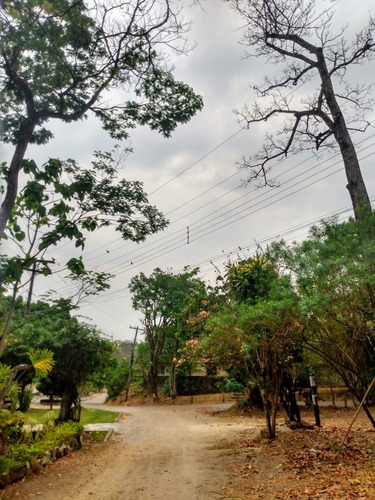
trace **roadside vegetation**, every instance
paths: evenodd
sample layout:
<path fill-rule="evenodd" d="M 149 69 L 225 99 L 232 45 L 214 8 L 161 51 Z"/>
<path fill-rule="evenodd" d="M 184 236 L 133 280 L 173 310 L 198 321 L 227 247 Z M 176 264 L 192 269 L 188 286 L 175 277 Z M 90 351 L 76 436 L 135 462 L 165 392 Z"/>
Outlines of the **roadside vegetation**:
<path fill-rule="evenodd" d="M 371 407 L 375 401 L 375 219 L 351 135 L 351 129 L 364 130 L 370 125 L 359 112 L 371 108 L 370 88 L 348 85 L 344 78 L 349 67 L 374 57 L 374 19 L 350 41 L 345 39 L 345 29 L 334 34 L 331 9 L 316 13 L 314 0 L 227 1 L 244 21 L 243 44 L 280 67 L 280 75 L 257 88 L 258 102 L 237 112 L 246 128 L 280 115 L 286 119 L 277 138 L 267 135 L 262 151 L 242 161 L 250 179 L 259 179 L 270 186 L 270 161 L 301 149 L 337 148 L 341 154 L 354 214 L 346 221 L 333 217 L 313 227 L 303 242 L 277 241 L 251 255 L 242 250 L 217 273 L 216 285 L 206 285 L 197 268 L 178 271 L 157 267 L 148 275 L 142 272 L 132 277 L 129 284 L 133 306 L 141 316 L 142 342 L 133 341 L 128 356 L 118 354 L 121 346 L 76 315 L 81 300 L 109 289 L 110 274 L 86 269 L 84 255 L 59 263 L 74 291 L 70 296 L 57 298 L 49 292 L 40 300 L 34 300 L 34 282 L 40 275 L 46 278 L 54 272 L 54 248 L 63 241 L 83 252 L 88 234 L 112 226 L 124 239 L 140 243 L 169 224 L 159 209 L 149 204 L 141 182 L 119 178 L 118 170 L 131 151 L 94 152 L 89 169 L 73 161 L 54 158 L 39 166 L 25 155 L 30 144 L 42 145 L 53 137 L 49 125 L 53 118 L 70 124 L 93 112 L 113 139 L 124 140 L 136 125 L 146 125 L 168 137 L 179 124 L 187 121 L 202 109 L 202 100 L 186 83 L 176 81 L 166 62 L 163 47 L 181 54 L 187 50 L 184 39 L 185 25 L 170 1 L 160 1 L 157 13 L 152 2 L 112 2 L 111 8 L 66 0 L 0 1 L 1 140 L 15 147 L 10 162 L 0 163 L 0 237 L 8 243 L 9 255 L 0 254 L 0 473 L 32 463 L 43 453 L 81 434 L 83 422 L 110 421 L 115 415 L 81 408 L 81 393 L 106 388 L 110 399 L 137 400 L 150 397 L 155 404 L 168 397 L 172 403 L 182 396 L 199 402 L 198 394 L 216 392 L 219 399 L 235 392 L 243 407 L 261 408 L 264 415 L 264 435 L 271 443 L 278 436 L 280 411 L 291 428 L 305 428 L 300 408 L 301 397 L 310 405 L 312 376 L 329 390 L 334 404 L 337 385 L 355 405 L 360 405 L 374 430 L 375 420 Z M 35 389 L 61 405 L 57 413 L 28 411 Z M 318 85 L 313 93 L 296 102 L 287 92 L 314 74 Z M 101 98 L 114 89 L 125 93 L 121 106 L 107 106 Z M 24 423 L 43 422 L 43 430 L 27 432 Z M 272 107 L 261 107 L 263 97 Z"/>

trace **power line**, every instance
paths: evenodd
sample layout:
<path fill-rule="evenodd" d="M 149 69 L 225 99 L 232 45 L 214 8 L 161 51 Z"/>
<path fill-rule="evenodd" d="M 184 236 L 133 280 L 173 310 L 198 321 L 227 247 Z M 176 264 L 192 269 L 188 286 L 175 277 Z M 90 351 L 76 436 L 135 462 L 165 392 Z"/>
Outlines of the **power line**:
<path fill-rule="evenodd" d="M 225 219 L 215 223 L 214 226 L 219 226 L 214 229 L 212 223 L 217 217 L 197 227 L 202 229 L 194 236 L 191 232 L 191 237 L 190 241 L 193 242 L 214 232 L 236 222 L 278 202 L 332 175 L 341 171 L 341 168 L 331 173 L 324 176 L 318 179 L 313 182 L 299 188 L 294 191 L 283 196 L 263 206 L 259 206 L 262 201 L 254 204 L 249 208 L 254 208 L 253 212 L 248 212 L 248 207 L 241 210 L 241 211 L 229 216 Z M 169 241 L 167 246 L 160 244 L 150 251 L 154 253 L 145 252 L 138 257 L 134 265 L 130 259 L 126 262 L 131 264 L 126 267 L 126 264 L 119 267 L 110 268 L 107 272 L 116 272 L 116 275 L 122 274 L 130 270 L 134 270 L 137 266 L 150 262 L 150 260 L 156 257 L 160 257 L 166 254 L 185 246 L 185 228 L 179 232 L 184 238 L 183 243 L 178 244 L 179 237 L 178 236 Z M 321 173 L 323 169 L 309 176 L 280 191 L 275 192 L 271 197 L 273 198 L 284 192 L 288 192 L 291 188 L 295 187 Z M 245 203 L 220 216 L 221 217 L 234 210 L 238 210 L 242 206 L 249 204 Z M 210 230 L 207 232 L 203 227 L 210 223 Z M 331 168 L 341 162 L 336 162 L 328 167 Z M 319 166 L 324 165 L 327 160 L 317 165 Z M 361 152 L 368 149 L 369 145 L 361 150 Z M 237 216 L 245 211 L 246 215 Z M 228 221 L 234 217 L 238 217 L 234 220 Z M 161 248 L 161 253 L 156 251 Z M 327 171 L 327 166 L 323 171 Z M 307 173 L 305 172 L 297 177 Z M 269 191 L 267 194 L 269 200 Z M 287 182 L 292 181 L 290 178 Z M 172 243 L 176 241 L 177 239 L 177 243 Z"/>
<path fill-rule="evenodd" d="M 241 244 L 224 253 L 209 257 L 199 262 L 192 264 L 192 267 L 197 267 L 201 268 L 202 265 L 211 266 L 212 268 L 212 263 L 230 256 L 231 255 L 238 252 L 239 248 L 242 251 L 249 251 L 253 248 L 255 249 L 260 245 L 283 237 L 284 236 L 292 234 L 299 230 L 309 228 L 312 224 L 317 223 L 323 219 L 336 215 L 340 216 L 352 211 L 352 207 L 350 206 L 338 210 L 329 212 L 311 220 L 286 229 L 284 231 L 264 237 L 252 243 Z M 114 293 L 109 292 L 110 296 L 101 299 L 103 303 L 117 299 L 121 297 L 125 297 L 130 296 L 130 292 L 127 291 L 127 286 L 119 290 L 112 292 Z M 370 200 L 374 201 L 375 197 Z M 124 294 L 125 289 L 127 292 Z M 96 303 L 95 299 L 93 303 Z"/>

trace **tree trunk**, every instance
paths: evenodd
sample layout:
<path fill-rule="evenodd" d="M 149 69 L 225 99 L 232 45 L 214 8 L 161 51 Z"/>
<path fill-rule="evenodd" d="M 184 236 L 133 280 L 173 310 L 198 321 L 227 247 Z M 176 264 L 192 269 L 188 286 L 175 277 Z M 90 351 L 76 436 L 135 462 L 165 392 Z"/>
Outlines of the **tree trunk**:
<path fill-rule="evenodd" d="M 262 391 L 262 395 L 264 410 L 265 414 L 268 437 L 270 439 L 274 439 L 275 437 L 275 425 L 276 419 L 274 418 L 272 404 L 268 397 L 266 393 Z"/>
<path fill-rule="evenodd" d="M 24 158 L 27 148 L 29 144 L 35 128 L 35 123 L 27 118 L 24 118 L 23 123 L 21 127 L 19 140 L 16 146 L 14 154 L 9 166 L 7 181 L 6 193 L 0 208 L 0 239 L 2 238 L 18 193 L 18 180 L 21 162 Z"/>
<path fill-rule="evenodd" d="M 177 395 L 177 389 L 176 370 L 175 365 L 173 361 L 172 360 L 171 366 L 170 385 L 170 394 L 172 398 L 172 399 L 176 399 Z"/>
<path fill-rule="evenodd" d="M 371 205 L 365 184 L 362 175 L 356 151 L 347 128 L 344 117 L 335 95 L 331 78 L 328 70 L 322 48 L 318 48 L 316 53 L 318 68 L 322 84 L 322 89 L 333 120 L 333 131 L 335 139 L 340 149 L 343 160 L 348 183 L 347 188 L 350 195 L 355 216 L 357 220 L 363 220 L 372 212 Z"/>
<path fill-rule="evenodd" d="M 158 384 L 158 372 L 157 368 L 155 371 L 155 367 L 154 365 L 149 369 L 148 373 L 148 377 L 150 389 L 152 394 L 154 403 L 159 403 Z"/>
<path fill-rule="evenodd" d="M 67 386 L 64 391 L 62 397 L 58 419 L 59 422 L 65 422 L 69 420 L 79 422 L 80 418 L 81 408 L 80 402 L 77 390 L 76 388 L 72 388 Z"/>
<path fill-rule="evenodd" d="M 289 422 L 294 422 L 301 423 L 301 418 L 299 409 L 295 395 L 292 378 L 290 374 L 286 374 L 284 373 L 282 385 L 280 389 L 280 402 L 282 407 L 286 413 L 289 420 Z"/>

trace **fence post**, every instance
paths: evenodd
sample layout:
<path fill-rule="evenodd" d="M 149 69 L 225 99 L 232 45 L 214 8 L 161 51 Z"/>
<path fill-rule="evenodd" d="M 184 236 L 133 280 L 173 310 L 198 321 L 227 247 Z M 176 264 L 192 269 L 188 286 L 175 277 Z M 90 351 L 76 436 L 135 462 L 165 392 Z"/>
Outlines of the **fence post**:
<path fill-rule="evenodd" d="M 309 377 L 310 384 L 312 399 L 312 403 L 313 403 L 315 418 L 316 424 L 319 428 L 321 425 L 320 416 L 318 402 L 317 391 L 315 379 L 313 374 L 311 373 L 310 372 Z"/>

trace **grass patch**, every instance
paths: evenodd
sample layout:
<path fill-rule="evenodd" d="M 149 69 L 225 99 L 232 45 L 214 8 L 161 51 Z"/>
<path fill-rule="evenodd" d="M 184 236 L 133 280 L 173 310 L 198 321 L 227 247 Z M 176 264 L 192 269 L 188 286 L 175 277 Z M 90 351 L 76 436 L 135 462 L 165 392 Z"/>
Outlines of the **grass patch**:
<path fill-rule="evenodd" d="M 81 424 L 96 423 L 114 423 L 120 414 L 121 413 L 104 410 L 98 409 L 89 409 L 83 408 L 81 415 Z"/>
<path fill-rule="evenodd" d="M 86 432 L 84 437 L 85 441 L 103 442 L 105 439 L 108 433 L 108 431 L 94 431 L 90 432 Z"/>
<path fill-rule="evenodd" d="M 112 423 L 116 420 L 120 413 L 97 409 L 92 409 L 82 408 L 80 424 L 84 425 L 90 423 Z M 49 410 L 39 409 L 31 409 L 24 413 L 25 424 L 44 423 L 44 417 L 46 413 L 49 413 Z M 58 415 L 58 410 L 52 410 L 55 415 L 55 419 Z"/>

